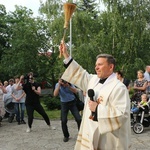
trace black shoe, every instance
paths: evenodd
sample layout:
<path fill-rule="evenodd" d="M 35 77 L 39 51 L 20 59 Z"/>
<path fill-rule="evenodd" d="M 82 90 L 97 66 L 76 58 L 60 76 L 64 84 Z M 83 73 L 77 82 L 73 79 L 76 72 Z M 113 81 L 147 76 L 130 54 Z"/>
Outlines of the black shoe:
<path fill-rule="evenodd" d="M 70 141 L 69 140 L 69 137 L 64 137 L 63 141 L 66 142 Z"/>
<path fill-rule="evenodd" d="M 21 124 L 25 124 L 27 123 L 23 120 L 22 119 Z"/>
<path fill-rule="evenodd" d="M 20 125 L 20 122 L 18 122 L 18 125 Z"/>

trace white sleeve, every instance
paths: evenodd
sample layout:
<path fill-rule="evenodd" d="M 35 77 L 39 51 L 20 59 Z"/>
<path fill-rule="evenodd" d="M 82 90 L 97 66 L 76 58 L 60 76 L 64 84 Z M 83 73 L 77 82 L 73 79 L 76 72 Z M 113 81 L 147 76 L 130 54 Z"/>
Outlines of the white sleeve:
<path fill-rule="evenodd" d="M 70 56 L 62 61 L 66 64 L 70 61 L 72 57 Z"/>

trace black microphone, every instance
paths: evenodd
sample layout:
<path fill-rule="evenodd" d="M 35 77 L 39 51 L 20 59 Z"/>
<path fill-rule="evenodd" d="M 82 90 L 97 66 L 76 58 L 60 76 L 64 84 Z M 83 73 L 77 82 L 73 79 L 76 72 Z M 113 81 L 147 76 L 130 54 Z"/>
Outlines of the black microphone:
<path fill-rule="evenodd" d="M 94 99 L 93 99 L 95 94 L 93 89 L 89 89 L 88 91 L 88 95 L 90 99 L 90 100 L 94 101 Z"/>
<path fill-rule="evenodd" d="M 93 89 L 89 89 L 88 91 L 88 95 L 90 99 L 90 100 L 94 101 L 94 96 L 95 94 Z M 91 112 L 91 116 L 89 118 L 93 120 L 94 116 L 95 116 L 95 112 Z"/>

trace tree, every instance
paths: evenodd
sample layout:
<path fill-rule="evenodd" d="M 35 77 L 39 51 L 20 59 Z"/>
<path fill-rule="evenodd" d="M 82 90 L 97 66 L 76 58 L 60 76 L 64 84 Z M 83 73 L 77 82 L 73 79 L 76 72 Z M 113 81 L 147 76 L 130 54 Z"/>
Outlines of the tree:
<path fill-rule="evenodd" d="M 106 16 L 103 16 L 103 19 L 107 19 L 108 23 L 108 24 L 103 25 L 106 27 L 104 31 L 106 32 L 108 28 L 109 39 L 110 37 L 109 43 L 111 52 L 117 59 L 118 64 L 117 68 L 119 68 L 125 71 L 132 79 L 136 77 L 136 71 L 139 69 L 144 69 L 145 65 L 149 64 L 149 59 L 148 61 L 147 57 L 149 54 L 148 48 L 149 34 L 149 30 L 147 29 L 149 22 L 150 18 L 148 16 L 150 5 L 148 1 L 146 0 L 138 0 L 140 1 L 134 0 L 130 1 L 130 0 L 123 1 L 119 0 L 106 0 L 102 1 L 106 4 L 107 9 L 106 13 L 105 11 Z M 103 36 L 104 34 L 103 33 L 98 36 Z M 147 52 L 145 53 L 146 48 Z M 105 36 L 104 39 L 106 39 Z M 107 26 L 110 25 L 109 27 Z"/>
<path fill-rule="evenodd" d="M 76 9 L 72 17 L 72 56 L 86 69 L 91 73 L 94 73 L 95 57 L 100 53 L 108 53 L 114 55 L 117 61 L 116 69 L 124 71 L 126 76 L 132 79 L 136 78 L 136 71 L 139 69 L 144 69 L 146 65 L 150 63 L 149 57 L 150 53 L 149 40 L 150 42 L 150 16 L 149 14 L 150 4 L 148 0 L 124 0 L 126 1 L 118 0 L 102 0 L 106 8 L 104 11 L 99 11 L 98 6 L 98 2 L 93 0 L 78 0 Z M 59 53 L 59 49 L 58 47 L 62 38 L 64 30 L 64 21 L 63 2 L 60 0 L 47 0 L 45 4 L 41 3 L 40 11 L 44 18 L 32 18 L 32 11 L 22 7 L 16 7 L 16 10 L 8 15 L 2 14 L 0 20 L 4 27 L 0 26 L 0 30 L 3 34 L 0 35 L 0 42 L 2 50 L 0 53 L 1 59 L 0 71 L 8 74 L 11 76 L 18 73 L 25 73 L 32 70 L 37 72 L 41 77 L 44 73 L 43 79 L 49 77 L 54 83 L 56 79 L 64 70 L 63 64 L 58 57 Z M 53 52 L 49 58 L 44 55 L 37 56 L 37 52 L 45 53 L 49 49 Z M 66 33 L 65 41 L 69 46 L 70 40 L 69 27 Z M 72 2 L 71 0 L 67 2 Z M 3 12 L 3 8 L 1 12 Z"/>
<path fill-rule="evenodd" d="M 7 42 L 9 43 L 10 47 L 4 49 L 5 54 L 3 56 L 2 61 L 3 71 L 7 73 L 8 75 L 12 77 L 17 74 L 24 74 L 30 71 L 32 71 L 36 72 L 38 69 L 38 62 L 39 60 L 38 51 L 45 48 L 45 44 L 47 41 L 47 35 L 46 31 L 47 27 L 45 22 L 39 18 L 32 18 L 32 14 L 33 14 L 31 10 L 26 10 L 28 9 L 24 7 L 20 7 L 16 6 L 16 10 L 15 11 L 10 13 L 7 17 L 7 23 L 9 27 L 8 33 L 9 35 L 9 39 Z"/>
<path fill-rule="evenodd" d="M 9 36 L 7 32 L 9 27 L 7 24 L 6 17 L 6 9 L 4 5 L 0 5 L 0 63 L 2 59 L 4 54 L 5 54 L 4 49 L 8 47 L 9 47 L 7 40 L 8 40 L 8 36 Z M 4 74 L 6 73 L 2 71 L 3 68 L 0 64 L 0 79 L 2 79 L 6 76 L 8 75 L 6 74 Z"/>

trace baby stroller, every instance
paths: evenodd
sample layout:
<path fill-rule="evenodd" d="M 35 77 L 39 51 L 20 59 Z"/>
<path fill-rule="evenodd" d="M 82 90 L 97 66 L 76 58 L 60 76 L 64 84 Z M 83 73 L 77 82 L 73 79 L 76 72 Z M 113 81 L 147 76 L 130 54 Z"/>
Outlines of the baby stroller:
<path fill-rule="evenodd" d="M 137 134 L 139 134 L 143 132 L 144 128 L 145 127 L 149 127 L 150 125 L 150 110 L 149 106 L 150 100 L 147 102 L 147 106 L 148 108 L 146 111 L 145 108 L 141 106 L 140 109 L 141 111 L 139 113 L 135 114 L 134 115 L 135 118 L 133 124 L 133 131 Z"/>
<path fill-rule="evenodd" d="M 4 97 L 4 107 L 6 112 L 4 118 L 8 118 L 8 122 L 11 123 L 12 123 L 13 119 L 14 121 L 15 113 L 15 107 L 13 102 L 12 101 L 13 99 L 11 95 L 10 94 L 6 94 Z"/>

